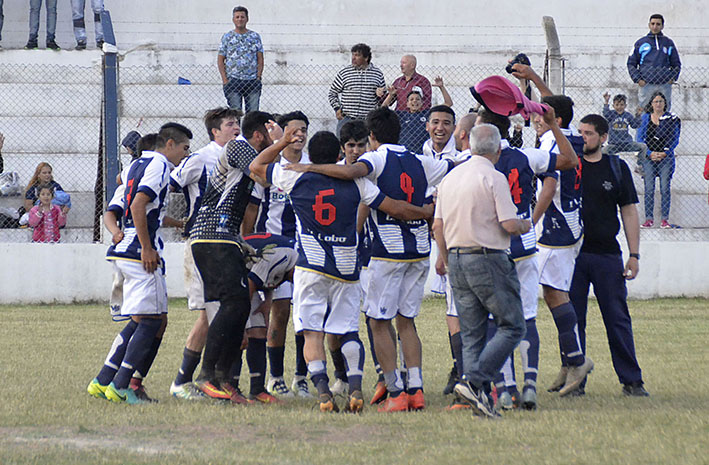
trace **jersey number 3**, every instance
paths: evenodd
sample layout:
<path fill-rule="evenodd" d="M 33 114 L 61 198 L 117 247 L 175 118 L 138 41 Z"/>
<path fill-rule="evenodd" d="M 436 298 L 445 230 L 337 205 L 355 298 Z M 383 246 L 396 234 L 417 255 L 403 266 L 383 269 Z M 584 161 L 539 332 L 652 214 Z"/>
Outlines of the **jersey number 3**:
<path fill-rule="evenodd" d="M 512 198 L 515 204 L 519 204 L 521 201 L 521 195 L 523 191 L 520 186 L 519 181 L 519 174 L 518 169 L 515 168 L 510 171 L 508 178 L 509 185 Z"/>
<path fill-rule="evenodd" d="M 324 197 L 336 195 L 334 189 L 320 190 L 315 198 L 315 202 L 312 207 L 315 214 L 315 220 L 323 226 L 329 226 L 336 220 L 336 207 L 332 204 L 323 201 Z"/>

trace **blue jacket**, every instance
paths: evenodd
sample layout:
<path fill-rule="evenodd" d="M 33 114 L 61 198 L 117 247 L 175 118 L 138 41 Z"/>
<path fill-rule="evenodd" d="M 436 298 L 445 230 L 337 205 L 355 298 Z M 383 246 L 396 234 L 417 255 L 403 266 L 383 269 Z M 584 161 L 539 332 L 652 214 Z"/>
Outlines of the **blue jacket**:
<path fill-rule="evenodd" d="M 681 64 L 678 52 L 673 41 L 668 37 L 660 33 L 656 35 L 651 33 L 637 40 L 632 51 L 627 60 L 627 66 L 631 79 L 636 83 L 641 79 L 650 84 L 665 84 L 678 79 L 681 69 Z"/>
<path fill-rule="evenodd" d="M 679 117 L 673 113 L 669 112 L 665 112 L 660 118 L 656 137 L 663 141 L 664 151 L 670 157 L 674 157 L 674 149 L 678 146 L 681 128 L 681 121 Z M 636 138 L 637 142 L 641 142 L 649 145 L 646 139 L 647 129 L 650 122 L 650 114 L 645 112 L 642 116 L 642 122 L 636 133 Z M 651 151 L 648 147 L 646 155 L 650 155 Z"/>
<path fill-rule="evenodd" d="M 603 115 L 609 123 L 609 136 L 608 143 L 617 145 L 631 143 L 633 140 L 629 132 L 629 128 L 638 128 L 641 123 L 641 116 L 636 117 L 630 113 L 626 111 L 619 115 L 614 109 L 610 109 L 608 104 L 603 105 Z"/>

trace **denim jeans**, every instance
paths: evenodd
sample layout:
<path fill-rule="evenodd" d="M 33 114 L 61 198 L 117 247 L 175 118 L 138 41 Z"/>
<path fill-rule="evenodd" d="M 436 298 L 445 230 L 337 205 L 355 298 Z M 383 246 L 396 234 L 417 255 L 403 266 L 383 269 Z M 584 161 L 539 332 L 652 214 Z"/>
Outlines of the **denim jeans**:
<path fill-rule="evenodd" d="M 669 216 L 671 199 L 671 181 L 675 168 L 675 160 L 674 156 L 669 156 L 658 162 L 652 161 L 646 158 L 642 162 L 644 174 L 644 186 L 645 190 L 644 197 L 645 219 L 650 220 L 654 219 L 654 201 L 655 177 L 660 177 L 661 214 L 663 220 L 668 220 Z"/>
<path fill-rule="evenodd" d="M 259 104 L 262 86 L 261 81 L 257 79 L 251 80 L 243 80 L 230 78 L 227 84 L 223 84 L 223 89 L 229 108 L 242 110 L 242 98 L 244 105 L 244 112 L 254 111 L 259 110 Z"/>
<path fill-rule="evenodd" d="M 4 21 L 3 6 L 3 0 L 0 0 L 0 40 L 2 40 L 2 30 Z"/>
<path fill-rule="evenodd" d="M 644 107 L 648 104 L 650 97 L 654 92 L 658 91 L 662 92 L 666 99 L 667 103 L 667 111 L 670 111 L 671 103 L 672 85 L 668 83 L 664 84 L 649 84 L 649 83 L 644 86 L 639 88 L 639 106 Z"/>
<path fill-rule="evenodd" d="M 43 0 L 30 0 L 29 25 L 29 42 L 37 42 L 38 37 L 40 14 L 41 5 Z M 52 41 L 55 39 L 55 35 L 57 15 L 57 0 L 44 0 L 45 2 L 47 17 L 46 21 L 47 25 L 47 33 L 46 35 L 47 41 Z"/>
<path fill-rule="evenodd" d="M 87 40 L 86 34 L 84 13 L 86 0 L 71 0 L 72 16 L 74 33 L 77 43 L 81 43 L 85 44 Z M 91 4 L 91 9 L 94 14 L 94 25 L 96 42 L 103 41 L 103 29 L 100 18 L 100 14 L 104 9 L 104 0 L 90 0 Z"/>
<path fill-rule="evenodd" d="M 463 376 L 476 387 L 481 387 L 492 381 L 503 365 L 505 361 L 524 337 L 526 330 L 520 295 L 520 285 L 513 260 L 506 253 L 486 254 L 460 254 L 451 250 L 448 255 L 449 271 L 449 278 L 461 328 Z M 486 342 L 488 318 L 492 314 L 498 329 L 493 338 Z"/>

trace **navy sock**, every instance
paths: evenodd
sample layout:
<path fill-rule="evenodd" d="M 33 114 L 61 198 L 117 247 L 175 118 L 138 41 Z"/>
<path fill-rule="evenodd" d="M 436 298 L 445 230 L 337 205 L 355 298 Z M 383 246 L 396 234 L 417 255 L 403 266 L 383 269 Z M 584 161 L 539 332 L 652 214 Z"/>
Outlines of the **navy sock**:
<path fill-rule="evenodd" d="M 342 336 L 341 341 L 341 350 L 340 354 L 343 358 L 343 361 L 346 365 L 346 374 L 349 385 L 349 393 L 362 390 L 362 380 L 364 367 L 365 351 L 362 343 L 357 332 L 351 332 Z"/>
<path fill-rule="evenodd" d="M 137 322 L 131 320 L 115 338 L 102 368 L 97 377 L 99 384 L 104 385 L 108 385 L 113 379 L 116 374 L 125 355 L 128 344 L 135 331 L 138 326 Z"/>
<path fill-rule="evenodd" d="M 249 337 L 246 353 L 246 358 L 250 374 L 250 395 L 256 395 L 265 391 L 266 354 L 266 339 Z"/>
<path fill-rule="evenodd" d="M 376 356 L 374 344 L 374 339 L 372 334 L 371 325 L 371 318 L 366 316 L 366 324 L 369 343 L 370 347 L 370 351 L 374 367 L 378 375 L 380 380 L 383 380 L 383 372 Z"/>
<path fill-rule="evenodd" d="M 459 332 L 450 336 L 450 342 L 451 348 L 453 355 L 454 365 L 457 369 L 458 377 L 461 378 L 463 373 L 462 347 L 462 341 L 461 336 Z"/>
<path fill-rule="evenodd" d="M 303 334 L 295 334 L 296 356 L 296 366 L 295 375 L 305 377 L 308 373 L 308 368 L 307 364 L 303 355 L 303 351 L 305 340 Z"/>
<path fill-rule="evenodd" d="M 113 380 L 114 386 L 118 389 L 123 389 L 127 388 L 136 366 L 143 362 L 148 355 L 156 335 L 160 328 L 162 323 L 160 319 L 150 318 L 143 318 L 140 321 L 127 346 L 125 356 L 117 373 Z"/>
<path fill-rule="evenodd" d="M 550 310 L 551 311 L 559 336 L 559 341 L 562 353 L 570 365 L 578 366 L 584 362 L 584 356 L 581 350 L 579 341 L 576 314 L 572 305 L 569 301 L 565 303 Z"/>
<path fill-rule="evenodd" d="M 536 319 L 532 318 L 526 321 L 526 336 L 520 344 L 520 350 L 524 373 L 524 382 L 525 388 L 529 387 L 536 388 L 536 383 L 538 371 L 540 343 L 539 336 L 536 325 Z"/>
<path fill-rule="evenodd" d="M 333 364 L 335 378 L 347 383 L 348 379 L 347 369 L 344 356 L 343 357 L 342 347 L 330 351 Z M 343 340 L 340 344 L 344 344 Z"/>
<path fill-rule="evenodd" d="M 231 366 L 229 370 L 228 377 L 229 383 L 235 388 L 239 388 L 240 379 L 240 375 L 242 370 L 243 360 L 242 361 L 243 350 L 240 350 L 236 357 L 233 361 Z"/>
<path fill-rule="evenodd" d="M 285 349 L 284 345 L 279 347 L 267 347 L 269 366 L 270 364 L 270 374 L 271 378 L 282 378 L 284 374 L 284 355 Z"/>
<path fill-rule="evenodd" d="M 314 384 L 319 394 L 327 394 L 332 395 L 332 394 L 329 388 L 329 379 L 327 375 L 326 362 L 322 360 L 316 360 L 308 363 L 308 370 L 310 374 L 312 383 Z"/>
<path fill-rule="evenodd" d="M 159 349 L 162 342 L 162 337 L 153 339 L 153 343 L 150 348 L 150 350 L 145 358 L 136 368 L 135 375 L 139 375 L 139 378 L 143 379 L 147 376 L 150 369 L 155 359 Z"/>
<path fill-rule="evenodd" d="M 194 351 L 185 347 L 183 351 L 183 358 L 181 366 L 175 379 L 175 384 L 180 385 L 192 381 L 194 372 L 200 361 L 201 356 L 201 352 Z"/>

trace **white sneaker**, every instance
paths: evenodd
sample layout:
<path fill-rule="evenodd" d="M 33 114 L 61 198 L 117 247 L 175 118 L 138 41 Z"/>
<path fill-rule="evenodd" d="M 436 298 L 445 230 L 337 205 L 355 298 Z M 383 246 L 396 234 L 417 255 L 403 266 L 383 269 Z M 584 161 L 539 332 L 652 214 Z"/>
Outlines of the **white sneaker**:
<path fill-rule="evenodd" d="M 335 383 L 331 386 L 330 385 L 330 389 L 333 395 L 344 395 L 348 392 L 349 388 L 349 383 L 345 382 L 340 379 L 336 379 Z"/>
<path fill-rule="evenodd" d="M 314 396 L 310 393 L 308 383 L 306 377 L 298 377 L 296 376 L 293 381 L 291 388 L 297 397 L 306 398 L 314 398 Z"/>
<path fill-rule="evenodd" d="M 280 398 L 290 398 L 295 397 L 293 393 L 288 387 L 281 376 L 276 378 L 270 378 L 267 384 L 266 388 L 269 393 L 274 396 Z"/>
<path fill-rule="evenodd" d="M 190 382 L 179 385 L 176 385 L 174 381 L 173 381 L 170 387 L 170 394 L 174 397 L 180 399 L 187 400 L 200 401 L 206 399 L 206 397 L 194 384 Z"/>

